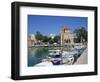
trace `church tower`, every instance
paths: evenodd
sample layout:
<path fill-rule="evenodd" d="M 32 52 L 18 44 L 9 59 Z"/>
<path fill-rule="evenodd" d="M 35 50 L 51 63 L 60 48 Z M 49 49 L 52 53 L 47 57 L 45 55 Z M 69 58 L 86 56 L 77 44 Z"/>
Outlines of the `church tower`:
<path fill-rule="evenodd" d="M 61 29 L 61 46 L 68 44 L 73 44 L 74 42 L 74 35 L 71 33 L 69 28 L 65 26 Z"/>

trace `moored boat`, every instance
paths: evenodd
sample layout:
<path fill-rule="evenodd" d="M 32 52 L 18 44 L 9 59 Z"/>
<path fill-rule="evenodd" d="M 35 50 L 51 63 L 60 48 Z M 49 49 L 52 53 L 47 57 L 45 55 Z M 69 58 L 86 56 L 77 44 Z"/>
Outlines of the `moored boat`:
<path fill-rule="evenodd" d="M 69 51 L 61 50 L 48 50 L 48 54 L 49 54 L 46 59 L 44 59 L 40 62 L 42 63 L 40 63 L 35 66 L 47 66 L 60 65 L 66 65 L 64 64 L 69 65 L 75 64 L 74 63 L 80 55 L 81 53 L 82 55 L 82 51 L 83 52 L 85 48 L 83 47 L 81 48 L 73 48 L 73 49 Z"/>

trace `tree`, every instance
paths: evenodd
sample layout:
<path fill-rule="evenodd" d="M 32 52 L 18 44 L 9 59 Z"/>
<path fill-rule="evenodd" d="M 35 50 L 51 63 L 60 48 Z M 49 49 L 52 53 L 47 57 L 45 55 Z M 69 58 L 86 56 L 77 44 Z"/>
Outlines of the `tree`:
<path fill-rule="evenodd" d="M 60 39 L 60 36 L 56 35 L 54 38 L 54 42 L 59 43 Z"/>
<path fill-rule="evenodd" d="M 49 40 L 47 36 L 43 36 L 43 42 L 48 42 L 48 40 Z"/>
<path fill-rule="evenodd" d="M 36 35 L 35 36 L 38 41 L 40 40 L 40 42 L 43 38 L 43 36 L 40 32 L 36 32 Z"/>
<path fill-rule="evenodd" d="M 87 39 L 87 30 L 83 27 L 79 29 L 77 29 L 73 32 L 75 33 L 77 38 L 76 39 L 77 42 L 83 42 L 83 39 L 86 43 Z"/>
<path fill-rule="evenodd" d="M 57 34 L 54 38 L 50 37 L 48 38 L 48 42 L 51 44 L 55 43 L 59 43 L 60 41 L 60 36 L 58 35 Z"/>
<path fill-rule="evenodd" d="M 48 41 L 51 45 L 52 44 L 54 43 L 54 40 L 50 37 L 49 36 Z"/>

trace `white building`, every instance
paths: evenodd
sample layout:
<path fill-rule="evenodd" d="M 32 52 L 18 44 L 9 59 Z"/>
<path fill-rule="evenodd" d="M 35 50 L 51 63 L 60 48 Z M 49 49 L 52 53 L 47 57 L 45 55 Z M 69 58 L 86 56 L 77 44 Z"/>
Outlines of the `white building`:
<path fill-rule="evenodd" d="M 34 46 L 35 44 L 36 42 L 37 44 L 37 41 L 34 34 L 32 34 L 28 36 L 28 46 Z"/>

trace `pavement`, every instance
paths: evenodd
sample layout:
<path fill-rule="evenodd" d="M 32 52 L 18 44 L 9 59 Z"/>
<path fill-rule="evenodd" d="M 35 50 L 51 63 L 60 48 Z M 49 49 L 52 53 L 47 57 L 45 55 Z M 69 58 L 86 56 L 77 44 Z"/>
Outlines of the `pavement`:
<path fill-rule="evenodd" d="M 88 52 L 87 54 L 88 50 L 87 49 L 85 50 L 84 51 L 81 55 L 77 60 L 75 63 L 76 64 L 87 64 L 88 62 Z"/>

